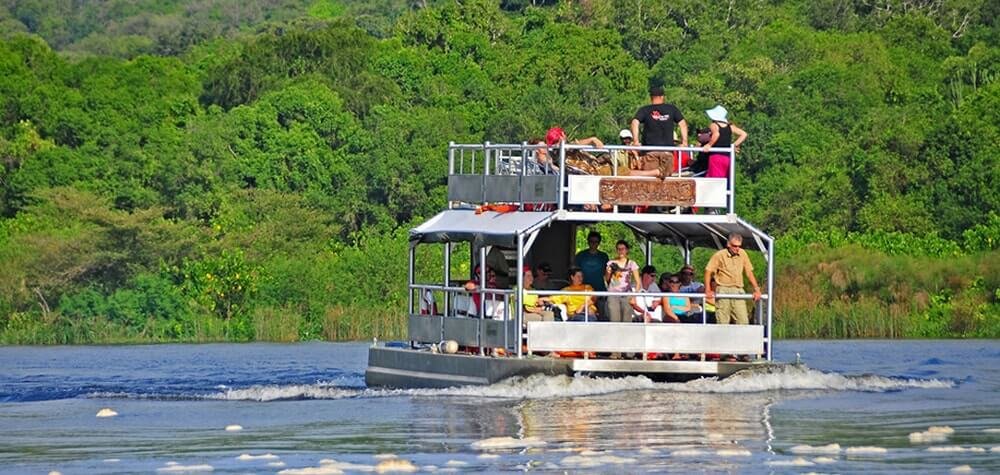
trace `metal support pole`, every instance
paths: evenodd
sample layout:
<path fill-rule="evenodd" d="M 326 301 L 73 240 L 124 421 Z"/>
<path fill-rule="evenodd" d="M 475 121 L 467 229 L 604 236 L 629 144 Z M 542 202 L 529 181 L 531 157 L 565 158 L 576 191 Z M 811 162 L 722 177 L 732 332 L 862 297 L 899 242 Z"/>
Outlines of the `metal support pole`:
<path fill-rule="evenodd" d="M 522 358 L 522 330 L 524 314 L 524 304 L 523 300 L 525 289 L 523 280 L 524 268 L 524 236 L 518 233 L 517 240 L 517 284 L 516 288 L 520 290 L 514 297 L 514 302 L 516 306 L 515 319 L 515 333 L 517 336 L 515 343 L 516 347 L 516 353 L 518 358 Z M 509 322 L 505 322 L 505 344 L 509 333 L 506 328 Z"/>
<path fill-rule="evenodd" d="M 774 286 L 774 249 L 775 239 L 768 240 L 768 246 L 767 281 L 767 311 L 767 325 L 765 329 L 765 334 L 767 337 L 767 360 L 772 362 L 773 356 L 773 330 L 772 326 L 773 318 Z"/>
<path fill-rule="evenodd" d="M 653 248 L 653 243 L 651 239 L 647 236 L 645 239 L 645 245 L 646 265 L 652 265 L 653 255 L 652 256 Z"/>
<path fill-rule="evenodd" d="M 452 249 L 452 244 L 448 241 L 444 246 L 444 287 L 446 288 L 450 287 L 450 257 Z M 443 315 L 448 316 L 451 306 L 451 292 L 446 290 L 443 294 Z M 444 318 L 441 320 L 440 341 L 444 341 Z"/>
<path fill-rule="evenodd" d="M 415 284 L 414 279 L 414 269 L 415 247 L 415 243 L 411 242 L 409 246 L 408 259 L 408 269 L 407 278 L 409 285 L 408 289 L 407 316 L 408 320 L 413 313 L 413 307 L 414 303 L 413 294 L 414 290 L 412 286 Z M 414 348 L 414 341 L 410 339 L 410 347 Z"/>
<path fill-rule="evenodd" d="M 559 156 L 559 182 L 558 211 L 563 211 L 565 204 L 565 194 L 568 190 L 568 184 L 566 175 L 565 160 L 566 156 L 565 143 L 560 141 Z"/>
<path fill-rule="evenodd" d="M 454 150 L 455 144 L 454 140 L 449 142 L 448 157 L 448 173 L 449 177 L 455 174 L 455 148 Z M 453 203 L 449 198 L 448 203 L 448 209 L 453 209 Z"/>
<path fill-rule="evenodd" d="M 479 252 L 479 267 L 480 271 L 478 291 L 480 292 L 479 319 L 477 327 L 477 345 L 481 357 L 485 354 L 482 344 L 482 329 L 485 318 L 485 313 L 486 295 L 483 291 L 487 285 L 487 270 L 486 257 L 487 255 L 486 246 L 481 246 Z"/>
<path fill-rule="evenodd" d="M 730 147 L 729 185 L 729 197 L 728 210 L 729 214 L 735 213 L 735 151 L 735 147 Z"/>

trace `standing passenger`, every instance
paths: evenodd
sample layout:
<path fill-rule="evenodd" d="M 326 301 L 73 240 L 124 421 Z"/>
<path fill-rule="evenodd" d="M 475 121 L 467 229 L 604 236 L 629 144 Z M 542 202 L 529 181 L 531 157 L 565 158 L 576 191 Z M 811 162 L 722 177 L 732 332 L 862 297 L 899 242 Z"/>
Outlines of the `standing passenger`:
<path fill-rule="evenodd" d="M 604 278 L 607 283 L 607 291 L 620 292 L 629 292 L 640 287 L 641 283 L 638 264 L 628 257 L 630 247 L 626 241 L 620 239 L 616 244 L 617 257 L 606 264 Z M 607 300 L 608 320 L 612 322 L 631 322 L 630 296 L 609 296 Z"/>
<path fill-rule="evenodd" d="M 753 267 L 748 255 L 741 249 L 743 237 L 737 233 L 729 234 L 727 247 L 715 253 L 710 259 L 706 268 L 704 278 L 706 282 L 711 282 L 714 276 L 717 286 L 717 292 L 725 294 L 744 294 L 744 273 L 749 281 L 753 288 L 753 299 L 756 303 L 761 297 L 760 289 L 753 273 Z M 705 292 L 707 301 L 715 301 L 716 311 L 716 319 L 718 324 L 737 324 L 746 325 L 750 323 L 746 304 L 743 300 L 735 299 L 715 298 L 716 289 L 708 288 Z"/>
<path fill-rule="evenodd" d="M 634 145 L 661 146 L 674 146 L 674 124 L 679 127 L 681 134 L 681 146 L 688 146 L 688 132 L 687 123 L 680 111 L 672 104 L 665 104 L 663 88 L 657 86 L 650 89 L 650 103 L 638 109 L 631 123 L 631 132 L 633 136 L 639 136 L 639 126 L 642 125 L 641 140 L 635 142 Z M 658 169 L 661 177 L 666 177 L 674 172 L 674 158 L 672 153 L 668 151 L 661 152 L 647 152 L 643 157 L 641 168 L 646 170 Z"/>
<path fill-rule="evenodd" d="M 708 152 L 710 148 L 724 148 L 733 147 L 737 152 L 741 143 L 746 140 L 747 134 L 744 130 L 728 122 L 728 112 L 721 104 L 705 112 L 711 120 L 710 128 L 711 136 L 708 142 L 703 147 L 703 152 Z M 708 169 L 705 176 L 722 178 L 729 177 L 730 163 L 730 155 L 725 153 L 713 152 L 709 155 Z M 738 137 L 734 142 L 732 139 L 732 135 L 735 131 Z"/>
<path fill-rule="evenodd" d="M 592 230 L 587 236 L 588 249 L 582 251 L 577 254 L 575 258 L 575 265 L 581 269 L 583 273 L 583 281 L 597 291 L 606 291 L 606 287 L 604 278 L 605 268 L 609 260 L 609 256 L 599 249 L 602 239 L 601 233 Z M 606 307 L 607 300 L 603 296 L 597 299 L 598 309 L 602 319 L 606 319 L 607 314 Z"/>

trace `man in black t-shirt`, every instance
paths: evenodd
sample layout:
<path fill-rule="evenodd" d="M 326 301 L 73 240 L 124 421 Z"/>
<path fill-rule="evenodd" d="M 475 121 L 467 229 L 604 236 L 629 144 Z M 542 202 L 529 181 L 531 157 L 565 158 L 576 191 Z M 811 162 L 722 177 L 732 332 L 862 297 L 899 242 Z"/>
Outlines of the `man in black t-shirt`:
<path fill-rule="evenodd" d="M 641 137 L 641 142 L 633 145 L 664 146 L 674 146 L 674 128 L 675 124 L 680 128 L 681 146 L 688 146 L 688 131 L 687 124 L 682 114 L 673 104 L 665 104 L 662 87 L 652 87 L 650 91 L 650 103 L 638 109 L 631 122 L 631 130 L 634 137 Z M 658 167 L 664 177 L 673 172 L 674 166 L 673 154 L 669 152 L 650 152 L 644 155 L 643 168 Z M 640 136 L 638 128 L 642 124 L 642 132 Z"/>

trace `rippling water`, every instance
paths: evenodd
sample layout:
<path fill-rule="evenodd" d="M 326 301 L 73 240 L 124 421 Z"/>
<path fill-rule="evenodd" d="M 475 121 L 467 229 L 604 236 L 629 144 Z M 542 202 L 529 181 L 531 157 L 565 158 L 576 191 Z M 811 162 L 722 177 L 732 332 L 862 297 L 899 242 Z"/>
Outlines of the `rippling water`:
<path fill-rule="evenodd" d="M 260 472 L 311 473 L 502 471 L 579 472 L 840 472 L 1000 472 L 1000 341 L 847 341 L 815 342 L 793 341 L 777 344 L 777 360 L 790 361 L 799 353 L 805 365 L 714 380 L 658 384 L 643 378 L 612 379 L 547 377 L 516 379 L 492 386 L 429 390 L 370 390 L 363 386 L 366 344 L 224 345 L 172 345 L 112 347 L 0 347 L 0 473 L 11 473 Z M 96 417 L 106 407 L 118 415 Z"/>

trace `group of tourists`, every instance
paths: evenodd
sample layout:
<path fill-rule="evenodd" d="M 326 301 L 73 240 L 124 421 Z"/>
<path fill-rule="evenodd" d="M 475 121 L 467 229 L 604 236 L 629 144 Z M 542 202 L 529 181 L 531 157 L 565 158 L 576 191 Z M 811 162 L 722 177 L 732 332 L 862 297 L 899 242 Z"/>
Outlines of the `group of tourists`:
<path fill-rule="evenodd" d="M 686 264 L 676 273 L 664 273 L 656 283 L 657 271 L 651 264 L 641 267 L 629 257 L 630 246 L 624 239 L 616 242 L 614 259 L 600 249 L 602 238 L 600 232 L 592 231 L 587 236 L 588 248 L 576 254 L 574 265 L 567 272 L 568 284 L 560 289 L 564 291 L 588 293 L 605 291 L 627 293 L 638 292 L 652 295 L 598 297 L 581 294 L 540 296 L 531 294 L 530 290 L 557 290 L 550 285 L 551 267 L 545 262 L 533 269 L 527 266 L 523 270 L 524 291 L 522 297 L 526 321 L 582 321 L 749 324 L 749 314 L 745 300 L 726 298 L 715 299 L 716 292 L 725 295 L 744 294 L 744 277 L 751 284 L 754 303 L 760 299 L 762 293 L 753 273 L 753 266 L 746 252 L 742 250 L 742 235 L 731 234 L 724 249 L 716 252 L 709 260 L 704 273 L 704 284 L 695 280 L 695 268 Z M 704 299 L 692 299 L 681 294 L 705 294 Z M 660 297 L 659 293 L 671 293 L 676 295 Z"/>
<path fill-rule="evenodd" d="M 606 158 L 599 159 L 577 150 L 568 151 L 566 163 L 572 168 L 586 174 L 629 176 L 651 176 L 664 178 L 675 173 L 678 167 L 685 168 L 690 167 L 691 171 L 712 178 L 725 178 L 729 176 L 730 157 L 728 153 L 710 152 L 714 149 L 732 147 L 737 151 L 747 137 L 747 132 L 729 121 L 728 112 L 721 104 L 705 111 L 710 121 L 709 127 L 698 130 L 697 139 L 702 150 L 694 160 L 689 153 L 662 151 L 615 150 Z M 681 147 L 689 147 L 687 120 L 676 106 L 665 102 L 663 87 L 656 86 L 649 89 L 650 103 L 637 109 L 628 127 L 621 130 L 618 138 L 623 146 L 651 146 L 674 147 L 679 139 Z M 561 127 L 552 127 L 546 134 L 544 139 L 536 138 L 529 140 L 529 144 L 547 146 L 536 148 L 536 159 L 538 170 L 542 173 L 558 173 L 558 167 L 546 147 L 554 147 L 562 143 L 585 145 L 598 150 L 605 148 L 604 142 L 596 137 L 569 139 Z"/>

